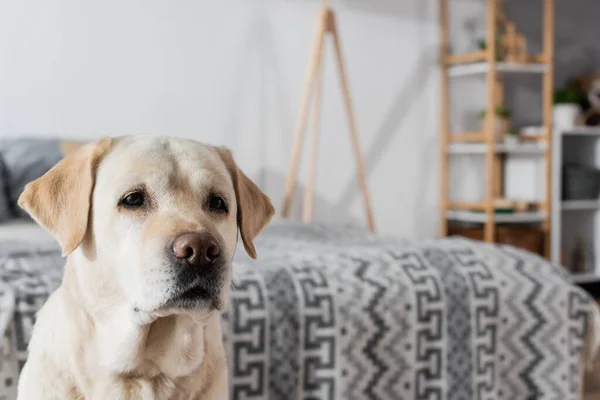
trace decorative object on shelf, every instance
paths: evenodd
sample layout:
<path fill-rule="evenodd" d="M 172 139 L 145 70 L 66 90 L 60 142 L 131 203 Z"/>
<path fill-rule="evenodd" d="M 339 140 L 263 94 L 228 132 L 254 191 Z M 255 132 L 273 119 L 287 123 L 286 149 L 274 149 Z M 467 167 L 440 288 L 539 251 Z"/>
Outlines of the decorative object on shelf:
<path fill-rule="evenodd" d="M 570 268 L 572 273 L 581 273 L 586 272 L 588 263 L 587 258 L 587 253 L 585 249 L 585 242 L 581 237 L 577 237 L 575 246 L 572 251 L 571 258 Z"/>
<path fill-rule="evenodd" d="M 521 200 L 504 198 L 499 198 L 494 200 L 493 205 L 494 211 L 496 214 L 517 213 L 537 211 L 539 206 L 535 203 Z M 482 207 L 482 203 L 466 203 L 454 202 L 453 204 L 455 208 L 468 211 L 480 213 L 484 212 L 484 208 Z"/>
<path fill-rule="evenodd" d="M 517 32 L 516 26 L 513 22 L 509 21 L 502 9 L 498 7 L 496 20 L 497 28 L 497 32 L 495 36 L 495 57 L 496 61 L 501 61 L 513 63 L 525 63 L 529 61 L 527 50 L 527 45 L 524 36 Z M 488 51 L 487 40 L 483 38 L 477 41 L 477 47 L 482 52 Z"/>
<path fill-rule="evenodd" d="M 494 207 L 494 211 L 496 214 L 505 213 L 513 213 L 516 211 L 516 207 L 515 202 L 509 199 L 495 199 L 493 207 Z M 479 209 L 481 210 L 476 210 L 479 212 L 483 212 L 484 210 Z"/>
<path fill-rule="evenodd" d="M 539 203 L 532 202 L 528 201 L 518 200 L 513 200 L 517 212 L 526 212 L 539 211 Z"/>
<path fill-rule="evenodd" d="M 290 165 L 283 198 L 282 215 L 285 219 L 290 215 L 297 174 L 300 161 L 311 98 L 314 90 L 313 121 L 310 148 L 310 160 L 308 181 L 305 193 L 303 216 L 303 221 L 308 222 L 312 219 L 316 173 L 318 138 L 323 72 L 323 57 L 325 40 L 328 35 L 332 37 L 337 65 L 350 131 L 350 138 L 357 167 L 357 175 L 359 186 L 362 192 L 369 231 L 375 232 L 375 225 L 363 158 L 360 148 L 359 139 L 350 94 L 348 79 L 345 68 L 334 11 L 326 5 L 327 1 L 323 0 L 316 22 L 317 27 L 308 64 L 298 120 L 291 153 Z"/>
<path fill-rule="evenodd" d="M 501 209 L 505 210 L 510 209 L 512 212 L 519 213 L 537 211 L 538 207 L 536 203 L 520 200 L 514 199 L 501 198 L 494 201 L 494 206 L 497 213 Z"/>
<path fill-rule="evenodd" d="M 565 164 L 563 167 L 563 200 L 590 200 L 598 198 L 600 187 L 600 171 L 587 165 L 579 164 Z"/>
<path fill-rule="evenodd" d="M 545 129 L 543 126 L 526 126 L 519 129 L 519 141 L 528 143 L 541 141 L 544 139 Z"/>
<path fill-rule="evenodd" d="M 600 126 L 600 71 L 598 71 L 576 78 L 574 83 L 581 94 L 581 112 L 577 119 L 577 125 L 596 126 Z"/>
<path fill-rule="evenodd" d="M 509 212 L 515 212 L 516 208 L 516 204 L 515 201 L 508 199 L 496 199 L 494 202 L 494 208 L 496 213 Z"/>
<path fill-rule="evenodd" d="M 577 119 L 581 112 L 582 93 L 580 91 L 576 86 L 570 84 L 556 91 L 555 90 L 553 102 L 553 124 L 555 129 L 562 130 L 566 130 L 571 129 L 576 125 Z"/>
<path fill-rule="evenodd" d="M 510 122 L 511 112 L 505 106 L 500 105 L 495 108 L 495 115 L 494 126 L 496 142 L 504 142 L 504 138 L 506 133 L 510 130 Z M 486 115 L 486 110 L 482 110 L 479 115 L 481 127 L 481 131 L 485 131 Z"/>
<path fill-rule="evenodd" d="M 502 53 L 502 57 L 506 62 L 523 63 L 528 62 L 527 44 L 523 35 L 517 32 L 516 25 L 507 18 L 501 7 L 498 8 L 498 16 L 497 18 L 500 30 L 502 33 L 500 37 L 500 46 Z"/>

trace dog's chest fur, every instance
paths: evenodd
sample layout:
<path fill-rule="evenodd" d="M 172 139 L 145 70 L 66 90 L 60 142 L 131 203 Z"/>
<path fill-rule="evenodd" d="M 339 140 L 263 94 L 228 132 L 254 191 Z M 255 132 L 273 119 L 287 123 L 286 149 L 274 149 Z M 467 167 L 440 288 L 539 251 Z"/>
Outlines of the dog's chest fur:
<path fill-rule="evenodd" d="M 197 369 L 204 360 L 205 350 L 204 329 L 188 318 L 178 317 L 173 316 L 159 319 L 153 323 L 150 329 L 146 343 L 146 350 L 144 354 L 146 361 L 152 363 L 164 375 L 174 379 L 190 375 Z"/>
<path fill-rule="evenodd" d="M 219 347 L 213 347 L 213 343 L 206 343 L 207 337 L 216 332 L 207 332 L 213 330 L 210 326 L 202 326 L 195 323 L 189 318 L 183 317 L 166 317 L 155 321 L 150 327 L 142 351 L 137 354 L 133 353 L 124 365 L 127 372 L 122 373 L 114 382 L 104 383 L 100 386 L 108 388 L 115 387 L 115 393 L 131 393 L 131 398 L 156 399 L 189 400 L 200 398 L 210 385 L 209 377 L 214 368 L 224 368 L 224 360 Z M 107 398 L 112 398 L 109 392 L 101 394 Z"/>

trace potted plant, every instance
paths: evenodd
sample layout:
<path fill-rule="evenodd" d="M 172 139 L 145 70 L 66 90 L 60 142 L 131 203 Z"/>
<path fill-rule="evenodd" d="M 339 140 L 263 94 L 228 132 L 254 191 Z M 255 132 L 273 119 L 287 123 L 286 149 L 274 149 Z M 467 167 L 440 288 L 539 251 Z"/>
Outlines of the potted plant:
<path fill-rule="evenodd" d="M 554 92 L 553 121 L 554 127 L 560 130 L 565 130 L 573 128 L 577 117 L 581 111 L 581 103 L 583 95 L 574 85 L 568 85 Z"/>
<path fill-rule="evenodd" d="M 516 129 L 510 129 L 507 133 L 504 139 L 505 144 L 509 146 L 514 146 L 518 144 L 519 142 L 519 131 Z"/>
<path fill-rule="evenodd" d="M 496 141 L 501 142 L 504 140 L 504 135 L 509 129 L 509 122 L 511 115 L 511 111 L 501 105 L 496 107 L 495 112 L 494 128 L 495 132 Z M 481 130 L 485 132 L 486 116 L 486 110 L 483 110 L 480 112 Z"/>

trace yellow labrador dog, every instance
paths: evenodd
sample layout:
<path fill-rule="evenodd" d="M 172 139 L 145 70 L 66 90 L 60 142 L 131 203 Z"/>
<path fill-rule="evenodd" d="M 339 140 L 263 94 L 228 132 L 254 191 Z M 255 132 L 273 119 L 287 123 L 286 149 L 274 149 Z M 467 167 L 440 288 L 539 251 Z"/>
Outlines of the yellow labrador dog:
<path fill-rule="evenodd" d="M 269 198 L 239 170 L 228 150 L 182 139 L 150 137 L 105 138 L 83 146 L 65 158 L 42 177 L 26 186 L 18 204 L 55 237 L 67 259 L 63 281 L 40 311 L 29 347 L 29 356 L 20 376 L 18 400 L 57 399 L 123 400 L 128 399 L 228 399 L 227 369 L 220 323 L 220 312 L 226 307 L 231 277 L 231 263 L 239 232 L 246 250 L 251 257 L 256 257 L 253 240 L 273 216 L 274 210 Z"/>

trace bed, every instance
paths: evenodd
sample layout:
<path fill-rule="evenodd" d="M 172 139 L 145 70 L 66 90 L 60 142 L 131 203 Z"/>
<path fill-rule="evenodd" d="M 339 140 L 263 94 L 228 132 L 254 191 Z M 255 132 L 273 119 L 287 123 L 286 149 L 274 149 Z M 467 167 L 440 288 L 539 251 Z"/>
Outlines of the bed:
<path fill-rule="evenodd" d="M 224 337 L 229 363 L 231 398 L 240 399 L 582 399 L 582 371 L 585 355 L 590 353 L 598 322 L 596 304 L 584 291 L 568 282 L 561 268 L 531 254 L 512 247 L 486 244 L 459 238 L 414 242 L 368 234 L 354 227 L 274 221 L 256 240 L 259 261 L 250 260 L 240 248 L 235 258 L 230 307 L 223 317 Z M 0 364 L 0 400 L 14 400 L 17 375 L 26 357 L 26 347 L 37 310 L 60 281 L 64 262 L 54 241 L 32 222 L 19 221 L 0 227 L 0 328 L 3 335 Z"/>

